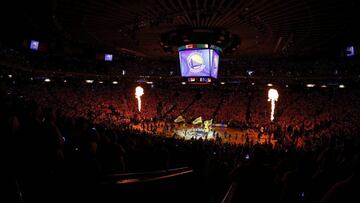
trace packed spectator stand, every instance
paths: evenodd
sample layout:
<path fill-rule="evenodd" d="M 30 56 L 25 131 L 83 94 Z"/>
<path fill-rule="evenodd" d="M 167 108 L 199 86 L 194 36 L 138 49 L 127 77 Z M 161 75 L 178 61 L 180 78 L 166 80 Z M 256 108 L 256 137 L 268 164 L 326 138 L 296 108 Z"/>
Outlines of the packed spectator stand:
<path fill-rule="evenodd" d="M 4 155 L 3 170 L 5 199 L 12 199 L 8 202 L 118 202 L 141 202 L 146 201 L 169 202 L 257 202 L 265 201 L 278 202 L 330 202 L 340 199 L 346 202 L 358 201 L 359 175 L 359 110 L 360 94 L 356 86 L 317 88 L 308 88 L 303 85 L 279 85 L 280 98 L 277 104 L 276 118 L 274 122 L 269 121 L 269 104 L 266 93 L 266 85 L 250 84 L 240 88 L 213 87 L 193 88 L 164 85 L 144 85 L 143 111 L 138 113 L 134 92 L 135 84 L 124 80 L 113 86 L 110 79 L 102 84 L 86 84 L 82 78 L 76 81 L 76 74 L 65 83 L 57 76 L 68 72 L 56 70 L 36 71 L 33 63 L 21 58 L 19 53 L 3 49 L 1 66 L 1 127 Z M 155 126 L 171 124 L 178 115 L 183 115 L 189 123 L 198 116 L 239 129 L 264 129 L 265 133 L 273 133 L 278 143 L 254 143 L 236 144 L 219 140 L 185 140 L 164 134 L 138 130 L 132 127 L 140 122 Z M 345 73 L 344 77 L 353 75 L 354 62 L 346 61 L 336 74 Z M 332 75 L 337 62 L 312 62 Z M 52 82 L 44 82 L 44 73 L 51 74 Z M 261 73 L 262 68 L 255 68 L 258 75 L 265 77 L 268 73 Z M 273 63 L 259 61 L 252 67 Z"/>

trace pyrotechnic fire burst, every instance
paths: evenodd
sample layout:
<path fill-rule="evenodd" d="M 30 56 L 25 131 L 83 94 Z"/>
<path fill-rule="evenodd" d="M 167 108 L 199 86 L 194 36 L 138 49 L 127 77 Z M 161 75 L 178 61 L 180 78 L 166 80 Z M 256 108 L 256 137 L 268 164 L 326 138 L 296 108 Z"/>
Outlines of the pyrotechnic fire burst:
<path fill-rule="evenodd" d="M 139 87 L 136 87 L 135 92 L 135 97 L 138 101 L 138 111 L 141 112 L 141 97 L 144 93 L 144 91 L 142 87 L 141 86 L 137 86 Z"/>
<path fill-rule="evenodd" d="M 279 96 L 278 91 L 275 89 L 269 89 L 268 94 L 268 101 L 272 102 L 271 103 L 271 118 L 270 118 L 272 122 L 274 119 L 275 103 L 278 100 Z"/>

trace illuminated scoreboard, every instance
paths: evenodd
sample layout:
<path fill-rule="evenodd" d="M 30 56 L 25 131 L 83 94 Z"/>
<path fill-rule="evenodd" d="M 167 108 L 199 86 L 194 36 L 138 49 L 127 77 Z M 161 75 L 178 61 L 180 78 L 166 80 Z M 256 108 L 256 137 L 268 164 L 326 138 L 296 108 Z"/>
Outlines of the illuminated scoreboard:
<path fill-rule="evenodd" d="M 190 44 L 180 47 L 179 48 L 179 57 L 181 73 L 181 77 L 187 77 L 189 82 L 211 82 L 211 78 L 217 79 L 218 75 L 219 61 L 219 56 L 221 49 L 217 47 L 211 45 L 205 44 Z"/>

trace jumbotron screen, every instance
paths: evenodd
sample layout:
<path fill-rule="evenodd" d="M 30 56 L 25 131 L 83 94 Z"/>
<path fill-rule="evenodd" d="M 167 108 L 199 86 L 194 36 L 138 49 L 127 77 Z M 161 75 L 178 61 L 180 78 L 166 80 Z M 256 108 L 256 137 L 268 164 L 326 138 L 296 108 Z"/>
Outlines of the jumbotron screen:
<path fill-rule="evenodd" d="M 185 49 L 179 51 L 179 55 L 181 72 L 182 77 L 210 77 L 217 78 L 218 74 L 219 55 L 217 51 L 212 49 Z"/>
<path fill-rule="evenodd" d="M 219 58 L 219 53 L 218 55 L 217 51 L 214 50 L 213 53 L 212 67 L 211 72 L 212 70 L 211 75 L 212 77 L 217 78 L 218 74 Z"/>
<path fill-rule="evenodd" d="M 33 50 L 37 51 L 39 47 L 39 41 L 31 40 L 30 43 L 29 47 L 32 51 Z"/>

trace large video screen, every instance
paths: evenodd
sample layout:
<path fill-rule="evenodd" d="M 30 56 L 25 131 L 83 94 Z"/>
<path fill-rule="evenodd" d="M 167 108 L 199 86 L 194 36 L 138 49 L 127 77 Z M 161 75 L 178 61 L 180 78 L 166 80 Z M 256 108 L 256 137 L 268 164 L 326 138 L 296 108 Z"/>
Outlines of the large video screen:
<path fill-rule="evenodd" d="M 111 54 L 105 54 L 104 60 L 107 61 L 112 61 L 113 59 L 113 55 Z"/>
<path fill-rule="evenodd" d="M 346 48 L 346 52 L 347 52 L 346 56 L 351 57 L 349 56 L 354 56 L 355 54 L 354 46 L 350 46 Z"/>
<path fill-rule="evenodd" d="M 187 49 L 179 51 L 179 55 L 181 72 L 182 77 L 212 77 L 217 78 L 217 72 L 218 67 L 219 57 L 218 53 L 212 49 Z"/>
<path fill-rule="evenodd" d="M 39 41 L 31 40 L 30 43 L 29 48 L 32 50 L 36 50 L 34 51 L 38 50 L 39 46 Z"/>
<path fill-rule="evenodd" d="M 218 72 L 219 60 L 219 56 L 218 52 L 214 50 L 213 53 L 212 67 L 211 72 L 211 77 L 216 78 L 218 77 Z"/>

